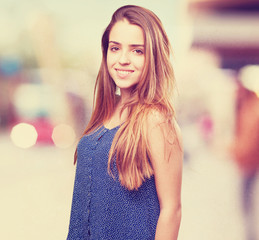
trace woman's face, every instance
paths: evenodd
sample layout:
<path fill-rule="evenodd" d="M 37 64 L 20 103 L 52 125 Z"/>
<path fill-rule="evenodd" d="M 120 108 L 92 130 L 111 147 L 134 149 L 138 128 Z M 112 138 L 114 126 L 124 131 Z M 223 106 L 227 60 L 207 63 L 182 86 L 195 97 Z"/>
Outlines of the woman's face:
<path fill-rule="evenodd" d="M 139 82 L 144 68 L 145 60 L 144 34 L 142 30 L 139 26 L 131 24 L 125 19 L 115 23 L 110 32 L 109 39 L 109 44 L 107 52 L 107 65 L 109 73 L 115 83 L 120 89 L 121 93 L 126 92 L 130 92 L 135 85 Z"/>

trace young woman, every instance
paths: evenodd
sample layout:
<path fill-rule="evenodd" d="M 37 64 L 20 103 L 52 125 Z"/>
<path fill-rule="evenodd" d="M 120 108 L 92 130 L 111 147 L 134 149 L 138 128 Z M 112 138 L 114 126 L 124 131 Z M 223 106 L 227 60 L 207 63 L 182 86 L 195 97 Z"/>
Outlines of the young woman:
<path fill-rule="evenodd" d="M 183 153 L 179 130 L 175 120 L 172 102 L 172 95 L 174 88 L 174 76 L 172 67 L 170 63 L 170 48 L 168 38 L 160 21 L 154 13 L 142 7 L 129 5 L 119 8 L 113 15 L 111 20 L 102 37 L 102 49 L 103 57 L 96 83 L 95 94 L 96 92 L 95 102 L 91 119 L 78 145 L 75 157 L 77 164 L 68 240 L 84 239 L 105 240 L 135 240 L 140 239 L 177 240 L 181 217 L 181 195 L 182 157 Z M 117 88 L 120 90 L 120 94 L 116 96 Z"/>

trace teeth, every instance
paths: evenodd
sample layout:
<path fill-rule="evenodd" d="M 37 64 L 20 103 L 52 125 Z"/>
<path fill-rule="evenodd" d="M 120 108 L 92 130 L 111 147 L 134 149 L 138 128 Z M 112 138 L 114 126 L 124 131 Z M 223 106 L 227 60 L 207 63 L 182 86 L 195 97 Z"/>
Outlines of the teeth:
<path fill-rule="evenodd" d="M 131 71 L 117 70 L 118 73 L 123 75 L 127 75 L 131 73 Z"/>

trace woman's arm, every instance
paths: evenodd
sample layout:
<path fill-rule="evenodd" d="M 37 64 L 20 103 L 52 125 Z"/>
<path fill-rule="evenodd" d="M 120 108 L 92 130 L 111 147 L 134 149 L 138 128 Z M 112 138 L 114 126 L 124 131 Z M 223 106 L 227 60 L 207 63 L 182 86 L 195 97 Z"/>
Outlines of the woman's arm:
<path fill-rule="evenodd" d="M 173 126 L 163 121 L 163 118 L 159 115 L 156 114 L 148 118 L 148 145 L 152 164 L 154 171 L 156 187 L 160 205 L 160 215 L 158 220 L 155 239 L 158 240 L 177 240 L 181 218 L 181 193 L 182 171 L 182 161 L 183 155 L 182 142 L 179 128 L 176 122 L 173 122 Z"/>

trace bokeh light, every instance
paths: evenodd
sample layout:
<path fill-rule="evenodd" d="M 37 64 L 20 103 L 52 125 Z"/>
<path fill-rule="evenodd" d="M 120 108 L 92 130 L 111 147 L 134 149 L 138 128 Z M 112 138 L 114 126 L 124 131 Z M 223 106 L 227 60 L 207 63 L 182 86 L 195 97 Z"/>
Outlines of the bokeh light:
<path fill-rule="evenodd" d="M 62 148 L 67 148 L 71 146 L 72 146 L 75 141 L 76 135 L 74 129 L 70 126 L 66 124 L 58 124 L 53 130 L 52 137 L 53 141 L 57 147 Z"/>
<path fill-rule="evenodd" d="M 36 143 L 38 135 L 36 129 L 32 125 L 25 123 L 19 123 L 12 128 L 11 134 L 10 136 L 14 144 L 18 147 L 23 148 L 27 148 L 31 147 Z"/>

